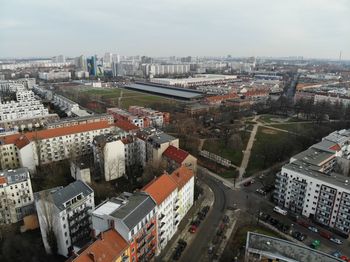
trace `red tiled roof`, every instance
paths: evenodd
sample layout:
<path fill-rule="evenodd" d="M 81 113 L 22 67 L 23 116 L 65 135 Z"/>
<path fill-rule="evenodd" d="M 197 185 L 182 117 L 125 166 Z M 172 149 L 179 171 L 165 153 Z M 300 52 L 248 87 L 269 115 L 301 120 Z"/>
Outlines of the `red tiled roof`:
<path fill-rule="evenodd" d="M 160 205 L 177 187 L 178 186 L 176 182 L 167 174 L 163 174 L 163 175 L 155 179 L 143 187 L 142 191 L 146 192 L 156 201 L 157 205 Z"/>
<path fill-rule="evenodd" d="M 110 230 L 103 232 L 99 235 L 99 238 L 86 249 L 77 257 L 71 261 L 78 262 L 93 262 L 97 261 L 106 262 L 113 262 L 122 255 L 123 252 L 127 249 L 129 245 L 118 232 L 111 228 Z"/>
<path fill-rule="evenodd" d="M 189 153 L 181 149 L 179 149 L 171 145 L 164 151 L 163 155 L 170 159 L 174 160 L 176 162 L 181 164 L 187 157 L 189 154 Z"/>
<path fill-rule="evenodd" d="M 0 177 L 0 185 L 7 183 L 7 181 L 6 177 Z"/>
<path fill-rule="evenodd" d="M 119 119 L 117 119 L 115 123 L 115 127 L 116 126 L 124 130 L 124 131 L 128 131 L 137 130 L 140 128 L 135 125 L 125 120 Z"/>
<path fill-rule="evenodd" d="M 175 170 L 170 176 L 177 184 L 178 185 L 178 189 L 181 189 L 194 175 L 192 171 L 186 167 L 182 165 L 182 166 Z"/>
<path fill-rule="evenodd" d="M 4 144 L 16 144 L 20 149 L 26 145 L 31 141 L 35 139 L 46 139 L 50 138 L 63 136 L 71 134 L 80 133 L 95 130 L 106 128 L 110 126 L 106 120 L 102 120 L 104 121 L 83 124 L 72 126 L 41 130 L 32 132 L 28 132 L 21 135 L 21 134 L 12 135 L 1 138 Z"/>
<path fill-rule="evenodd" d="M 223 101 L 229 99 L 235 98 L 239 96 L 235 93 L 230 93 L 232 94 L 223 95 L 213 96 L 205 98 L 206 101 L 210 103 Z"/>

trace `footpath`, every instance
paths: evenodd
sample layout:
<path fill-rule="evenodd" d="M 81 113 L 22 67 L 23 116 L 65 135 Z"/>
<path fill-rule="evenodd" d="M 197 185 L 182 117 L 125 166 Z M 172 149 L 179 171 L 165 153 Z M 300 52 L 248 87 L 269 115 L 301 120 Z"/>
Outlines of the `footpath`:
<path fill-rule="evenodd" d="M 168 242 L 166 246 L 158 257 L 156 257 L 155 261 L 172 261 L 172 256 L 175 249 L 179 240 L 182 239 L 186 241 L 189 248 L 193 240 L 196 235 L 188 232 L 192 219 L 194 219 L 196 215 L 203 207 L 208 205 L 212 208 L 214 201 L 214 194 L 207 184 L 201 183 L 201 187 L 203 188 L 203 192 L 198 199 L 197 199 L 192 207 L 182 220 L 179 225 L 177 231 L 170 241 Z M 211 212 L 211 208 L 210 210 L 209 212 Z"/>

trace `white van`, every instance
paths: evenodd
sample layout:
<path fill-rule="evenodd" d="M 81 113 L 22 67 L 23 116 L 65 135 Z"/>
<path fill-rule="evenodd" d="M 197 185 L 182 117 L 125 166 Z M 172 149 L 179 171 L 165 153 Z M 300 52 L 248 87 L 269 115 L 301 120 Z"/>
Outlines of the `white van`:
<path fill-rule="evenodd" d="M 282 215 L 287 215 L 287 211 L 280 208 L 281 207 L 275 206 L 273 210 L 273 211 L 278 213 Z"/>

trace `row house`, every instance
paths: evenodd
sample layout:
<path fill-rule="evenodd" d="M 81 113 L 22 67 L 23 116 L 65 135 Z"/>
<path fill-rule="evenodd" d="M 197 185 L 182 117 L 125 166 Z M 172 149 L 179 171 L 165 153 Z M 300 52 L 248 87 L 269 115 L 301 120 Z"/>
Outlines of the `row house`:
<path fill-rule="evenodd" d="M 158 237 L 157 236 L 157 217 L 156 203 L 148 194 L 141 192 L 136 192 L 134 193 L 124 193 L 115 198 L 110 199 L 104 202 L 95 209 L 92 214 L 92 221 L 95 234 L 99 234 L 113 228 L 130 244 L 130 261 L 138 262 L 139 261 L 149 261 L 154 257 L 156 253 Z"/>
<path fill-rule="evenodd" d="M 59 187 L 35 193 L 35 202 L 43 243 L 47 253 L 52 253 L 49 242 L 50 236 L 50 232 L 52 231 L 57 241 L 58 254 L 66 257 L 70 255 L 74 252 L 78 252 L 82 247 L 90 241 L 91 235 L 91 213 L 95 206 L 94 203 L 94 192 L 88 185 L 83 182 L 78 180 L 65 187 Z"/>
<path fill-rule="evenodd" d="M 17 222 L 22 220 L 26 215 L 32 214 L 34 210 L 33 206 L 34 200 L 30 177 L 29 172 L 27 168 L 21 168 L 13 170 L 5 170 L 0 172 L 0 225 L 3 224 L 17 223 Z"/>
<path fill-rule="evenodd" d="M 112 115 L 116 121 L 118 120 L 122 120 L 127 121 L 140 128 L 141 128 L 145 127 L 144 123 L 144 119 L 142 117 L 136 116 L 122 109 L 118 108 L 107 108 L 107 113 Z"/>
<path fill-rule="evenodd" d="M 129 108 L 129 112 L 135 115 L 143 117 L 147 124 L 145 122 L 145 127 L 153 126 L 154 127 L 161 127 L 170 123 L 170 114 L 167 112 L 161 112 L 150 108 L 146 108 L 139 106 L 130 106 Z"/>

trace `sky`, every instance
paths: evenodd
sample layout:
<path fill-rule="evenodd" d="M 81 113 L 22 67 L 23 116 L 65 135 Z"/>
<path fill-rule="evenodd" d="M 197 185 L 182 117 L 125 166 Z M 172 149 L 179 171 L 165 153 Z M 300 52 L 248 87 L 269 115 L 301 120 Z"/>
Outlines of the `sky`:
<path fill-rule="evenodd" d="M 337 59 L 341 50 L 343 59 L 350 59 L 350 0 L 93 0 L 0 0 L 0 57 L 49 57 L 61 54 L 68 56 L 102 54 L 109 52 L 125 55 L 170 56 L 225 56 L 230 54 L 235 57 L 250 56 L 301 56 L 315 58 L 328 58 Z"/>

